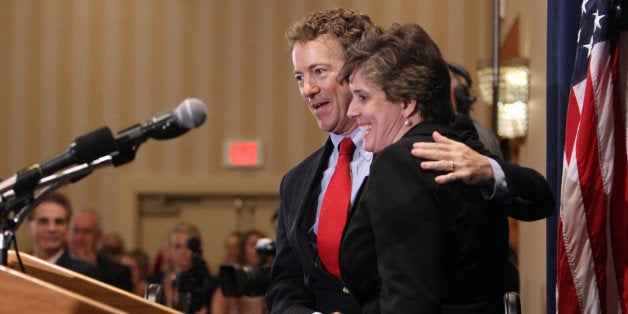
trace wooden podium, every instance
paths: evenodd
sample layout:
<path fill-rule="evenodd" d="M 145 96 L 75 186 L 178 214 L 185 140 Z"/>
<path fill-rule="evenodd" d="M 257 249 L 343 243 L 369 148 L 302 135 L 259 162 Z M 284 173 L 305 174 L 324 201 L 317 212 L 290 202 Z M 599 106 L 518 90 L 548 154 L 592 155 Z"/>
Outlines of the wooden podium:
<path fill-rule="evenodd" d="M 61 313 L 182 313 L 173 309 L 145 299 L 136 295 L 67 269 L 50 263 L 25 253 L 19 254 L 25 269 L 25 273 L 21 272 L 15 252 L 9 250 L 7 267 L 0 266 L 0 302 L 3 312 L 12 313 L 52 312 Z"/>

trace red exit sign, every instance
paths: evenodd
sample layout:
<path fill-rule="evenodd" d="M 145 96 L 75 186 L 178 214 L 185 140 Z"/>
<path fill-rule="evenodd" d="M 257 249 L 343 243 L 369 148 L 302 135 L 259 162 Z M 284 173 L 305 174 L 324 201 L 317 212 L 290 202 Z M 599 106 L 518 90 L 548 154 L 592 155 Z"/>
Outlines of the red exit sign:
<path fill-rule="evenodd" d="M 251 140 L 234 140 L 226 142 L 225 161 L 225 165 L 229 168 L 258 168 L 263 165 L 262 156 L 262 146 L 259 141 Z"/>

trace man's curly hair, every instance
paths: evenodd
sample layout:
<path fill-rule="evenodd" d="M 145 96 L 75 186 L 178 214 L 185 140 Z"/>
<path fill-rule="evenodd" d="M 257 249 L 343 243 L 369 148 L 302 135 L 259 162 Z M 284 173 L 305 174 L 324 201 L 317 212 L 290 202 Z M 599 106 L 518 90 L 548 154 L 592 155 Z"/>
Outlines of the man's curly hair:
<path fill-rule="evenodd" d="M 370 18 L 364 14 L 359 14 L 349 9 L 336 8 L 334 9 L 323 11 L 313 13 L 301 19 L 287 29 L 285 34 L 288 41 L 288 49 L 292 51 L 296 43 L 311 41 L 322 35 L 332 35 L 338 38 L 344 50 L 345 50 L 360 38 L 366 29 L 374 26 Z"/>

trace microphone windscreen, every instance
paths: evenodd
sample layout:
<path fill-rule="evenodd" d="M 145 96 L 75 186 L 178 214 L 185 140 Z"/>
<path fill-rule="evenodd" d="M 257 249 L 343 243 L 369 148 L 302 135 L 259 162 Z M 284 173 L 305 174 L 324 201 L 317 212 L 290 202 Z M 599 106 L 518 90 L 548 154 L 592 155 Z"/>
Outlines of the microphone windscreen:
<path fill-rule="evenodd" d="M 206 109 L 204 103 L 200 99 L 194 98 L 188 98 L 181 103 L 178 107 L 173 110 L 173 114 L 177 119 L 178 124 L 189 129 L 200 126 L 206 119 Z"/>
<path fill-rule="evenodd" d="M 108 127 L 103 127 L 101 128 L 82 136 L 76 139 L 72 148 L 74 156 L 79 163 L 86 163 L 91 162 L 98 158 L 102 157 L 118 150 L 117 144 L 114 136 Z"/>

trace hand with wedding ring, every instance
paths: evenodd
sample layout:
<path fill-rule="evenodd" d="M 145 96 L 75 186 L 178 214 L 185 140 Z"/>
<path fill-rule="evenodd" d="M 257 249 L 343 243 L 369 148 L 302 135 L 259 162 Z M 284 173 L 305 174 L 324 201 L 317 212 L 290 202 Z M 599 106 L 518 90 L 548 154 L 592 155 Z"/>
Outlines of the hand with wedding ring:
<path fill-rule="evenodd" d="M 421 162 L 421 167 L 426 170 L 433 170 L 447 172 L 446 174 L 440 175 L 435 178 L 437 183 L 442 184 L 457 181 L 461 181 L 467 184 L 472 185 L 486 184 L 493 181 L 493 171 L 487 157 L 478 153 L 463 143 L 448 138 L 435 131 L 433 137 L 435 142 L 419 142 L 413 144 L 412 155 L 421 158 L 429 160 Z"/>

